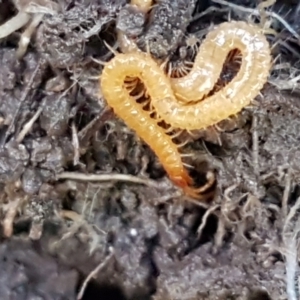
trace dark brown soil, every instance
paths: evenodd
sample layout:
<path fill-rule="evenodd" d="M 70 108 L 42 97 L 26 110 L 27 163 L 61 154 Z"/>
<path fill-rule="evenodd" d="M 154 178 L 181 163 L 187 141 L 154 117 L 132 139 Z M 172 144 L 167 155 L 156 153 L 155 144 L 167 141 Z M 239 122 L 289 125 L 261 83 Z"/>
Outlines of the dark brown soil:
<path fill-rule="evenodd" d="M 300 173 L 300 115 L 299 84 L 291 85 L 292 79 L 299 75 L 299 43 L 293 30 L 300 35 L 300 7 L 297 1 L 278 1 L 271 9 L 287 22 L 292 30 L 286 29 L 279 19 L 273 25 L 280 35 L 269 37 L 275 61 L 270 80 L 252 106 L 214 128 L 183 135 L 182 140 L 190 139 L 183 152 L 194 154 L 188 162 L 195 167 L 193 174 L 203 184 L 207 171 L 215 172 L 217 179 L 212 201 L 204 203 L 192 201 L 183 195 L 169 180 L 155 155 L 121 120 L 117 119 L 101 97 L 97 77 L 103 68 L 95 60 L 107 61 L 113 56 L 103 41 L 115 46 L 117 28 L 136 38 L 137 44 L 144 51 L 147 40 L 152 54 L 158 58 L 172 57 L 174 63 L 181 59 L 179 48 L 190 56 L 186 41 L 189 32 L 201 39 L 203 32 L 212 23 L 216 24 L 226 21 L 230 12 L 231 19 L 245 20 L 251 14 L 237 8 L 218 5 L 210 1 L 159 1 L 149 19 L 129 6 L 126 0 L 58 0 L 61 11 L 55 14 L 45 14 L 42 22 L 36 30 L 24 57 L 16 57 L 21 30 L 6 37 L 0 44 L 0 193 L 1 206 L 0 281 L 0 300 L 84 299 L 223 300 L 297 299 L 288 294 L 292 286 L 297 297 L 299 273 L 297 255 L 292 261 L 293 241 L 297 239 Z M 13 1 L 0 2 L 0 21 L 4 23 L 16 14 L 16 8 L 24 8 L 30 1 Z M 142 179 L 144 184 L 134 183 L 131 179 L 120 181 L 113 180 L 114 174 L 131 175 Z M 107 174 L 110 179 L 103 182 L 82 178 L 88 174 Z M 234 68 L 230 65 L 224 69 L 221 80 L 230 80 Z M 255 1 L 236 1 L 228 1 L 249 8 L 257 8 Z M 201 17 L 195 18 L 211 6 L 223 9 L 209 11 Z M 48 0 L 39 0 L 39 4 L 44 5 Z M 30 123 L 36 113 L 38 117 Z M 296 270 L 293 274 L 291 264 Z"/>

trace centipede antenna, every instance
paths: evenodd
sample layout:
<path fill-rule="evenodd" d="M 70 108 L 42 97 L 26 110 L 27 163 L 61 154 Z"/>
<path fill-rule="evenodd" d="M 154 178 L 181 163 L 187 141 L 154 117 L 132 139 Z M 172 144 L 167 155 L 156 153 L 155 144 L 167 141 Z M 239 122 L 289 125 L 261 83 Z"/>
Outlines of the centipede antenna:
<path fill-rule="evenodd" d="M 103 42 L 108 49 L 109 50 L 115 55 L 115 56 L 119 54 L 120 53 L 111 46 L 104 40 L 103 41 Z"/>
<path fill-rule="evenodd" d="M 96 59 L 92 57 L 90 58 L 96 63 L 100 65 L 105 66 L 107 65 L 107 62 L 99 60 L 100 59 Z"/>

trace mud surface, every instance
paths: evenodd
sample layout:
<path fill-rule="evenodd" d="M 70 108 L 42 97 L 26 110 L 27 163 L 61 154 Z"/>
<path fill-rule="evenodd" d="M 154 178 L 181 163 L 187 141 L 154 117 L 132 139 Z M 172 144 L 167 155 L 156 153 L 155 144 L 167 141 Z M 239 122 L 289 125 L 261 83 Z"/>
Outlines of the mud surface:
<path fill-rule="evenodd" d="M 151 150 L 121 120 L 117 119 L 101 97 L 98 80 L 103 66 L 96 61 L 108 61 L 112 56 L 104 42 L 117 49 L 117 30 L 121 30 L 143 50 L 148 48 L 154 57 L 164 59 L 169 56 L 174 67 L 192 56 L 211 24 L 218 24 L 231 19 L 246 20 L 251 13 L 243 8 L 258 10 L 255 1 L 229 1 L 241 8 L 217 4 L 212 1 L 190 1 L 190 6 L 183 0 L 158 2 L 149 16 L 136 10 L 125 1 L 99 0 L 64 0 L 52 11 L 48 10 L 38 27 L 34 29 L 28 49 L 23 57 L 17 58 L 20 37 L 26 26 L 0 40 L 0 186 L 1 192 L 0 299 L 93 299 L 214 300 L 233 299 L 244 300 L 287 299 L 287 290 L 299 296 L 297 246 L 293 246 L 297 237 L 300 173 L 300 138 L 299 63 L 300 7 L 296 1 L 279 1 L 270 9 L 289 24 L 288 28 L 277 18 L 273 18 L 272 28 L 280 34 L 267 36 L 273 46 L 272 55 L 276 58 L 269 81 L 255 102 L 236 116 L 222 122 L 216 127 L 180 136 L 183 142 L 189 140 L 183 151 L 194 155 L 187 162 L 195 167 L 192 173 L 199 183 L 204 183 L 207 172 L 215 172 L 217 181 L 211 190 L 209 202 L 195 202 L 183 195 L 168 179 L 160 163 Z M 29 0 L 0 2 L 0 19 L 3 24 L 19 12 L 28 10 Z M 231 62 L 224 70 L 220 79 L 223 84 L 231 78 L 236 66 Z M 107 174 L 108 180 L 103 181 L 87 179 L 86 174 Z M 114 180 L 115 174 L 131 175 L 140 179 L 140 184 L 130 177 L 122 181 Z M 50 0 L 35 1 L 41 6 L 50 6 Z M 251 21 L 257 22 L 260 18 L 256 15 Z M 32 18 L 35 7 L 30 12 Z"/>

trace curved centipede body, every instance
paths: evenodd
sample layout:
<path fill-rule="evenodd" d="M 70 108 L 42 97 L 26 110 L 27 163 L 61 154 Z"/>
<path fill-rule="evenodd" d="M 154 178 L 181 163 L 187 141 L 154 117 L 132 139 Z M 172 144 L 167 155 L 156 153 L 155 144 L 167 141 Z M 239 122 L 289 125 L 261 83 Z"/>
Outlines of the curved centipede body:
<path fill-rule="evenodd" d="M 151 99 L 156 98 L 161 99 L 161 91 L 166 90 L 170 93 L 172 93 L 169 80 L 162 72 L 158 65 L 147 54 L 140 52 L 128 54 L 120 54 L 114 57 L 105 67 L 101 76 L 101 81 L 102 93 L 109 105 L 113 108 L 115 113 L 131 128 L 135 130 L 138 135 L 148 144 L 159 158 L 163 166 L 172 180 L 179 186 L 189 185 L 193 182 L 184 167 L 180 154 L 176 145 L 162 127 L 158 126 L 159 120 L 152 119 L 148 112 L 142 109 L 141 105 L 137 104 L 135 97 L 131 96 L 124 83 L 127 77 L 137 77 L 142 81 L 147 83 L 147 91 Z M 157 78 L 162 79 L 157 87 Z"/>
<path fill-rule="evenodd" d="M 148 53 L 140 52 L 135 52 L 124 54 L 117 54 L 105 67 L 101 76 L 102 93 L 108 104 L 114 109 L 115 113 L 149 145 L 158 157 L 172 181 L 183 188 L 185 192 L 193 197 L 197 197 L 197 193 L 200 189 L 191 188 L 193 181 L 184 167 L 178 148 L 164 129 L 157 124 L 162 119 L 172 127 L 187 130 L 202 129 L 216 124 L 239 112 L 255 98 L 266 83 L 271 65 L 271 56 L 269 44 L 260 29 L 243 22 L 230 22 L 223 24 L 208 34 L 205 41 L 201 46 L 193 67 L 189 74 L 181 78 L 169 78 L 162 68 Z M 213 87 L 221 73 L 223 64 L 229 52 L 236 49 L 240 51 L 242 58 L 241 67 L 232 81 L 212 95 L 207 97 L 201 101 L 189 103 L 178 100 L 177 94 L 181 100 L 196 100 L 206 95 Z M 144 84 L 149 100 L 157 115 L 157 119 L 151 118 L 151 114 L 143 109 L 142 105 L 136 102 L 136 98 L 130 94 L 126 81 L 128 77 L 137 78 Z M 136 86 L 133 81 L 132 86 Z"/>
<path fill-rule="evenodd" d="M 192 69 L 187 76 L 179 78 L 172 78 L 171 81 L 172 88 L 178 98 L 185 102 L 193 102 L 201 100 L 213 89 L 219 77 L 229 52 L 233 50 L 237 50 L 241 53 L 242 59 L 241 66 L 235 78 L 226 87 L 221 94 L 215 94 L 215 98 L 205 99 L 206 102 L 210 101 L 212 105 L 213 99 L 217 99 L 226 95 L 231 99 L 241 96 L 242 91 L 248 93 L 247 98 L 252 99 L 256 97 L 262 86 L 266 82 L 271 66 L 271 61 L 270 46 L 261 29 L 253 25 L 240 21 L 223 23 L 207 34 L 206 38 L 201 44 Z"/>
<path fill-rule="evenodd" d="M 224 87 L 214 94 L 200 101 L 192 103 L 184 103 L 178 100 L 174 95 L 170 95 L 157 101 L 153 99 L 152 105 L 166 122 L 176 128 L 192 130 L 205 128 L 216 124 L 232 115 L 236 114 L 251 103 L 251 102 L 260 92 L 267 80 L 270 72 L 272 58 L 268 41 L 258 28 L 243 22 L 230 22 L 222 24 L 207 36 L 207 40 L 201 46 L 195 62 L 193 70 L 185 77 L 171 79 L 172 89 L 176 95 L 180 94 L 180 100 L 189 98 L 194 99 L 198 96 L 203 96 L 213 88 L 213 82 L 216 82 L 222 70 L 222 64 L 226 59 L 228 53 L 236 48 L 240 51 L 242 58 L 240 68 L 236 76 Z M 203 80 L 202 86 L 198 87 L 196 83 L 200 83 L 199 78 Z M 218 61 L 221 65 L 216 65 Z"/>

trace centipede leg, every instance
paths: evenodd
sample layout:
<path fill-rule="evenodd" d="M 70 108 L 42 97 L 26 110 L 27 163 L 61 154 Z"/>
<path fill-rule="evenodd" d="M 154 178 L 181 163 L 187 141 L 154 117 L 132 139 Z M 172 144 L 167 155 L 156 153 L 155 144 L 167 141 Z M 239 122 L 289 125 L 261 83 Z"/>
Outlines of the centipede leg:
<path fill-rule="evenodd" d="M 168 63 L 169 59 L 168 57 L 167 59 L 166 59 L 160 64 L 160 68 L 163 70 L 165 70 L 166 67 Z"/>
<path fill-rule="evenodd" d="M 178 137 L 182 134 L 183 130 L 181 130 L 172 135 L 170 135 L 171 139 L 177 138 Z"/>
<path fill-rule="evenodd" d="M 100 65 L 105 66 L 107 65 L 107 62 L 99 60 L 100 59 L 96 59 L 92 57 L 90 58 L 96 63 Z"/>
<path fill-rule="evenodd" d="M 149 105 L 150 101 L 151 100 L 146 100 L 145 103 L 142 104 L 142 108 L 144 109 Z"/>
<path fill-rule="evenodd" d="M 194 169 L 194 166 L 191 165 L 183 162 L 183 165 L 188 168 L 193 169 Z"/>
<path fill-rule="evenodd" d="M 144 90 L 141 91 L 137 94 L 133 96 L 136 100 L 139 100 L 144 94 Z"/>
<path fill-rule="evenodd" d="M 190 142 L 187 140 L 177 145 L 178 148 L 181 148 L 188 144 Z"/>

